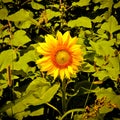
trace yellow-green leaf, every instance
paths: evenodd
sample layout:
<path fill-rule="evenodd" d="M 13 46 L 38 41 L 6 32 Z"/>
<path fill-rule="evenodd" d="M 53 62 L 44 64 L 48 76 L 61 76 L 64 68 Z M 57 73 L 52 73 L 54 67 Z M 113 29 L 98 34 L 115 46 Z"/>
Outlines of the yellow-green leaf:
<path fill-rule="evenodd" d="M 103 23 L 101 27 L 101 29 L 108 31 L 109 33 L 113 33 L 119 30 L 120 30 L 120 25 L 118 25 L 118 23 L 115 17 L 114 16 L 110 16 L 110 17 L 107 22 Z"/>
<path fill-rule="evenodd" d="M 7 20 L 16 22 L 20 21 L 24 21 L 28 19 L 30 16 L 30 14 L 27 10 L 21 9 L 15 13 L 8 16 L 7 19 Z"/>
<path fill-rule="evenodd" d="M 32 8 L 37 10 L 42 9 L 44 9 L 44 6 L 38 3 L 34 2 L 34 0 L 32 0 L 31 3 Z"/>
<path fill-rule="evenodd" d="M 80 26 L 88 28 L 92 28 L 91 20 L 87 17 L 79 17 L 79 18 L 75 20 L 71 20 L 68 22 L 68 26 L 71 27 L 76 27 L 74 26 L 80 27 Z"/>
<path fill-rule="evenodd" d="M 30 40 L 31 39 L 27 36 L 25 31 L 23 30 L 17 30 L 14 34 L 12 41 L 12 45 L 17 46 L 21 46 L 29 42 Z"/>
<path fill-rule="evenodd" d="M 77 5 L 80 6 L 80 7 L 89 5 L 90 0 L 79 0 L 79 2 L 73 2 L 72 5 L 75 6 Z"/>
<path fill-rule="evenodd" d="M 7 68 L 9 66 L 7 65 L 12 65 L 14 60 L 16 59 L 16 54 L 14 50 L 10 49 L 5 51 L 4 51 L 0 53 L 0 71 L 2 71 L 2 70 Z"/>
<path fill-rule="evenodd" d="M 2 8 L 1 10 L 0 8 L 0 19 L 2 20 L 6 19 L 6 18 L 8 14 L 8 10 L 6 8 Z"/>

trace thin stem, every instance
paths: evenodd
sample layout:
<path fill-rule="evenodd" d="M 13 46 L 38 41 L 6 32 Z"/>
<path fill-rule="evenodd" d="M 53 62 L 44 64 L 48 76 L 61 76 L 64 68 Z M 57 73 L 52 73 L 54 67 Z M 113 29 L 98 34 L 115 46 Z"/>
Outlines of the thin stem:
<path fill-rule="evenodd" d="M 65 78 L 62 82 L 62 107 L 63 115 L 66 111 L 66 80 Z"/>
<path fill-rule="evenodd" d="M 90 90 L 88 94 L 85 102 L 84 107 L 85 108 L 87 104 L 91 91 L 91 90 L 93 86 L 93 84 L 95 80 L 95 77 L 92 82 L 89 90 Z"/>

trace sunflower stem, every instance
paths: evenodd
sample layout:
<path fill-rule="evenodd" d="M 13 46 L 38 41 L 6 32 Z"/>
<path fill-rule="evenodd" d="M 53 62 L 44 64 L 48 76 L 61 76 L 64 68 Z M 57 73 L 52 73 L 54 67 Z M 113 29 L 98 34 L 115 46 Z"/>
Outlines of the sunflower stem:
<path fill-rule="evenodd" d="M 62 82 L 62 109 L 63 115 L 66 111 L 66 80 L 65 78 Z"/>

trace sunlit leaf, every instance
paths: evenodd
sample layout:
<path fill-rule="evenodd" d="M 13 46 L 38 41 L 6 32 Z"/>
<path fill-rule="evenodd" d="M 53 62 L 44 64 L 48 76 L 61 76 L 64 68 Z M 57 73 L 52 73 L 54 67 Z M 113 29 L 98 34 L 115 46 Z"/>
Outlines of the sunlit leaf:
<path fill-rule="evenodd" d="M 14 118 L 18 119 L 19 120 L 23 120 L 23 118 L 28 116 L 30 113 L 31 112 L 26 110 L 25 112 L 25 109 L 27 109 L 27 106 L 26 106 L 22 103 L 19 102 L 18 104 L 13 106 L 12 109 L 14 112 Z M 6 111 L 9 116 L 11 116 L 12 115 L 11 110 L 11 108 Z"/>
<path fill-rule="evenodd" d="M 28 115 L 33 116 L 39 116 L 44 114 L 44 108 L 40 108 L 38 109 L 33 111 Z M 35 107 L 37 108 L 36 105 Z"/>
<path fill-rule="evenodd" d="M 30 14 L 27 10 L 21 9 L 15 13 L 8 16 L 7 19 L 7 20 L 16 22 L 20 21 L 24 21 L 28 19 L 29 19 L 30 15 Z"/>
<path fill-rule="evenodd" d="M 94 23 L 98 22 L 102 22 L 103 21 L 103 17 L 99 16 L 96 17 L 96 18 L 92 20 Z"/>
<path fill-rule="evenodd" d="M 106 0 L 100 0 L 101 6 L 100 4 L 100 9 L 102 9 L 107 7 L 109 10 L 111 8 L 113 4 L 113 0 L 109 0 L 105 1 Z"/>
<path fill-rule="evenodd" d="M 37 91 L 35 91 L 31 93 L 30 92 L 30 96 L 23 100 L 24 104 L 35 105 L 39 105 L 49 102 L 51 100 L 58 90 L 60 86 L 57 82 L 56 84 L 52 85 L 54 86 L 49 86 L 47 85 L 46 87 L 46 85 L 42 87 L 37 87 L 39 88 L 35 90 Z"/>
<path fill-rule="evenodd" d="M 120 6 L 120 1 L 118 1 L 115 5 L 114 3 L 114 8 L 119 8 Z"/>
<path fill-rule="evenodd" d="M 85 72 L 95 72 L 95 70 L 94 66 L 88 63 L 86 63 L 82 65 L 82 69 L 81 70 Z"/>
<path fill-rule="evenodd" d="M 37 88 L 42 87 L 48 86 L 48 89 L 50 87 L 50 83 L 46 81 L 46 79 L 39 77 L 37 78 L 31 82 L 29 86 L 28 86 L 26 90 L 26 94 L 27 94 L 32 91 L 33 92 L 34 90 L 35 92 Z M 45 92 L 45 91 L 44 90 L 44 92 Z"/>
<path fill-rule="evenodd" d="M 27 21 L 17 22 L 15 24 L 16 27 L 25 29 L 30 27 L 33 22 L 30 20 L 25 20 Z"/>
<path fill-rule="evenodd" d="M 0 71 L 2 71 L 2 70 L 7 68 L 9 66 L 7 65 L 12 65 L 14 60 L 16 59 L 16 54 L 14 50 L 10 49 L 5 51 L 4 51 L 0 53 Z"/>
<path fill-rule="evenodd" d="M 87 17 L 79 17 L 79 18 L 75 20 L 71 20 L 68 22 L 68 26 L 71 27 L 77 27 L 75 26 L 80 27 L 81 26 L 87 28 L 91 28 L 92 27 L 91 20 Z"/>
<path fill-rule="evenodd" d="M 109 79 L 109 73 L 105 70 L 100 70 L 102 71 L 98 71 L 93 74 L 94 77 L 98 77 L 98 79 L 103 81 L 107 79 L 108 77 Z"/>
<path fill-rule="evenodd" d="M 23 70 L 24 72 L 33 71 L 35 70 L 34 66 L 33 69 L 27 64 L 31 61 L 35 61 L 35 56 L 36 58 L 35 54 L 35 50 L 31 50 L 29 51 L 22 56 L 20 57 L 19 61 L 15 62 L 14 65 L 14 69 L 17 70 Z"/>
<path fill-rule="evenodd" d="M 47 9 L 46 11 L 46 15 L 48 20 L 52 19 L 53 17 L 57 17 L 61 15 L 61 13 L 59 12 L 52 11 L 51 9 Z"/>
<path fill-rule="evenodd" d="M 79 0 L 79 2 L 73 2 L 72 5 L 75 6 L 77 5 L 80 6 L 80 7 L 89 5 L 90 0 Z"/>
<path fill-rule="evenodd" d="M 93 90 L 97 96 L 97 99 L 102 99 L 100 98 L 106 97 L 106 100 L 109 101 L 111 102 L 109 103 L 115 104 L 119 109 L 120 107 L 120 101 L 119 103 L 120 99 L 120 96 L 115 94 L 115 92 L 111 89 L 113 88 L 106 88 L 108 89 L 102 88 L 95 88 L 97 89 Z"/>
<path fill-rule="evenodd" d="M 90 41 L 90 43 L 91 45 L 98 55 L 103 55 L 101 56 L 108 55 L 114 55 L 114 50 L 111 46 L 115 43 L 114 42 L 113 40 L 109 41 L 101 40 L 96 42 Z"/>
<path fill-rule="evenodd" d="M 8 10 L 6 8 L 2 8 L 1 10 L 0 8 L 0 19 L 2 20 L 6 19 L 8 14 Z"/>
<path fill-rule="evenodd" d="M 114 16 L 110 16 L 110 17 L 107 22 L 103 23 L 101 27 L 101 29 L 108 31 L 109 33 L 113 33 L 119 30 L 120 30 L 120 25 L 118 25 L 118 23 L 115 17 Z"/>
<path fill-rule="evenodd" d="M 38 3 L 34 2 L 34 0 L 32 0 L 31 4 L 32 8 L 37 10 L 42 9 L 44 9 L 44 6 Z"/>
<path fill-rule="evenodd" d="M 6 3 L 13 2 L 13 0 L 2 0 L 3 3 Z"/>
<path fill-rule="evenodd" d="M 17 46 L 21 46 L 25 44 L 30 41 L 30 38 L 27 36 L 25 31 L 23 30 L 17 30 L 14 34 L 12 41 L 12 45 Z"/>
<path fill-rule="evenodd" d="M 101 1 L 102 0 L 93 0 L 94 3 L 97 3 Z"/>

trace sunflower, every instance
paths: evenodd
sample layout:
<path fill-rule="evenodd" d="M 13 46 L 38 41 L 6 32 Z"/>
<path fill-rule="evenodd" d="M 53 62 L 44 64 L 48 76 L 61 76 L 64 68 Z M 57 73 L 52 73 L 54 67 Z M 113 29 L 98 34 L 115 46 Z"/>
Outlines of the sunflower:
<path fill-rule="evenodd" d="M 78 70 L 78 68 L 83 60 L 82 53 L 80 47 L 80 45 L 76 44 L 77 40 L 77 37 L 72 38 L 70 35 L 70 33 L 68 31 L 63 34 L 59 31 L 58 31 L 55 39 L 52 35 L 49 35 L 49 34 L 45 36 L 45 43 L 39 43 L 39 47 L 38 45 L 37 50 L 38 53 L 43 55 L 43 57 L 35 62 L 41 67 L 41 71 L 46 71 L 48 75 L 52 75 L 54 78 L 55 79 L 59 76 L 62 81 L 65 77 L 66 78 L 70 79 L 71 74 L 75 74 Z"/>

